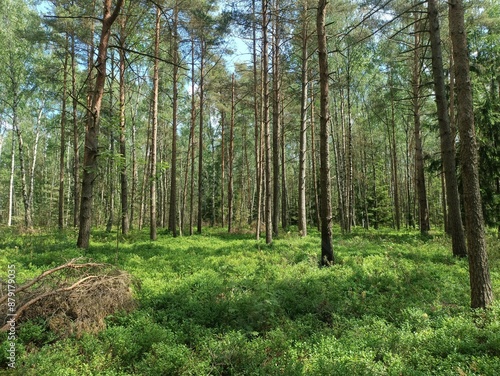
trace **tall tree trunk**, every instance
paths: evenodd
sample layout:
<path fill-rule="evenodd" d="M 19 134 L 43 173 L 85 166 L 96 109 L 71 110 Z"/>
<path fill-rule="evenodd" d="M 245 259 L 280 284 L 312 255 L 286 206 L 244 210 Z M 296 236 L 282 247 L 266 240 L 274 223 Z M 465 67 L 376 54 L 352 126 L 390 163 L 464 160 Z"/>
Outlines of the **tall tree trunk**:
<path fill-rule="evenodd" d="M 107 160 L 107 172 L 108 186 L 109 192 L 106 197 L 108 213 L 108 217 L 106 225 L 106 232 L 111 232 L 114 221 L 114 212 L 115 190 L 114 162 L 115 154 L 115 142 L 114 131 L 112 127 L 109 130 L 109 153 L 110 155 Z M 114 97 L 113 88 L 113 84 L 115 80 L 115 64 L 114 51 L 112 51 L 111 56 L 111 69 L 110 67 L 111 74 L 109 88 L 109 107 L 113 112 L 113 101 Z"/>
<path fill-rule="evenodd" d="M 80 213 L 80 225 L 77 243 L 78 248 L 88 248 L 90 237 L 93 197 L 93 188 L 96 177 L 98 149 L 99 121 L 106 76 L 107 49 L 112 25 L 119 13 L 124 0 L 118 0 L 112 13 L 111 10 L 112 0 L 103 0 L 103 12 L 102 27 L 97 59 L 96 63 L 94 67 L 97 71 L 96 79 L 90 107 L 87 116 L 87 126 L 85 138 L 84 164 L 82 184 L 82 195 Z"/>
<path fill-rule="evenodd" d="M 29 202 L 28 190 L 26 180 L 26 169 L 24 157 L 24 144 L 22 136 L 22 132 L 19 126 L 17 118 L 17 105 L 13 110 L 13 127 L 17 135 L 18 142 L 19 162 L 21 174 L 21 189 L 24 208 L 24 226 L 28 229 L 32 229 L 32 219 L 31 210 Z"/>
<path fill-rule="evenodd" d="M 260 240 L 262 208 L 262 182 L 263 178 L 262 161 L 262 118 L 259 118 L 259 85 L 257 63 L 257 21 L 256 2 L 252 1 L 252 12 L 254 19 L 252 30 L 252 48 L 253 70 L 253 96 L 254 118 L 254 132 L 255 154 L 255 168 L 256 180 L 255 184 L 256 198 L 256 240 Z M 261 79 L 260 93 L 262 93 L 263 83 Z M 261 77 L 262 79 L 262 67 L 261 69 Z"/>
<path fill-rule="evenodd" d="M 67 118 L 66 114 L 67 94 L 67 82 L 68 70 L 67 72 L 69 56 L 68 48 L 66 48 L 63 65 L 63 89 L 61 103 L 61 118 L 60 143 L 59 166 L 59 180 L 58 203 L 58 229 L 61 230 L 64 228 L 64 186 L 65 170 L 66 132 L 66 126 Z M 66 33 L 66 46 L 69 47 L 69 35 Z"/>
<path fill-rule="evenodd" d="M 315 119 L 314 102 L 314 90 L 313 83 L 314 82 L 310 81 L 311 90 L 310 91 L 311 102 L 310 109 L 310 118 L 311 140 L 311 151 L 312 171 L 313 189 L 314 193 L 316 218 L 316 223 L 318 231 L 322 230 L 321 229 L 321 215 L 320 211 L 319 188 L 319 181 L 317 175 L 317 167 L 316 163 L 317 159 L 317 153 L 315 133 L 315 127 L 316 127 L 314 119 Z"/>
<path fill-rule="evenodd" d="M 228 173 L 228 217 L 227 215 L 228 223 L 228 232 L 231 233 L 233 229 L 232 226 L 234 213 L 233 212 L 233 184 L 234 176 L 233 172 L 234 156 L 234 138 L 235 116 L 235 76 L 233 72 L 232 76 L 231 87 L 231 110 L 230 131 L 229 138 Z"/>
<path fill-rule="evenodd" d="M 198 202 L 197 225 L 197 233 L 201 235 L 202 229 L 202 214 L 203 192 L 203 137 L 204 107 L 204 66 L 206 43 L 202 37 L 200 48 L 200 83 L 199 87 L 200 91 L 199 124 L 199 137 L 198 144 L 199 148 L 198 161 Z"/>
<path fill-rule="evenodd" d="M 334 254 L 332 240 L 332 219 L 331 196 L 329 150 L 328 140 L 329 140 L 328 124 L 329 120 L 328 106 L 329 102 L 329 90 L 328 86 L 329 82 L 328 59 L 327 54 L 327 42 L 325 22 L 326 12 L 326 0 L 318 0 L 317 21 L 318 49 L 320 91 L 320 163 L 321 215 L 321 264 L 328 267 L 334 263 Z"/>
<path fill-rule="evenodd" d="M 423 153 L 421 135 L 420 107 L 421 65 L 421 50 L 422 46 L 421 39 L 421 22 L 418 18 L 414 27 L 414 43 L 413 66 L 413 76 L 412 85 L 413 91 L 412 95 L 413 107 L 414 131 L 415 145 L 415 164 L 416 186 L 418 200 L 419 216 L 419 229 L 422 234 L 427 234 L 430 229 L 429 216 L 426 187 L 425 181 Z M 416 12 L 414 17 L 420 17 Z"/>
<path fill-rule="evenodd" d="M 126 158 L 126 138 L 125 91 L 125 69 L 126 59 L 124 47 L 126 36 L 125 26 L 126 22 L 126 18 L 124 16 L 121 20 L 120 31 L 120 46 L 122 47 L 119 51 L 119 102 L 120 124 L 119 146 L 120 158 L 121 162 L 120 167 L 120 186 L 121 190 L 120 194 L 121 208 L 121 231 L 123 235 L 127 235 L 129 230 L 128 197 L 127 161 Z"/>
<path fill-rule="evenodd" d="M 490 277 L 486 245 L 478 171 L 478 157 L 475 133 L 473 105 L 466 32 L 464 22 L 464 10 L 462 0 L 450 0 L 449 5 L 449 25 L 452 39 L 458 104 L 457 109 L 458 125 L 461 143 L 461 160 L 465 216 L 466 223 L 469 269 L 471 292 L 471 308 L 485 308 L 493 302 L 493 295 Z"/>
<path fill-rule="evenodd" d="M 34 210 L 34 191 L 35 175 L 37 159 L 38 151 L 38 147 L 40 138 L 40 134 L 41 122 L 43 113 L 44 105 L 44 101 L 42 101 L 40 109 L 38 113 L 37 120 L 35 128 L 36 129 L 32 155 L 33 155 L 31 166 L 30 177 L 30 182 L 28 196 L 28 203 L 30 210 L 31 216 L 33 216 Z"/>
<path fill-rule="evenodd" d="M 156 211 L 157 201 L 156 195 L 157 175 L 156 167 L 157 161 L 157 142 L 158 120 L 158 109 L 159 87 L 159 46 L 161 23 L 161 12 L 159 7 L 156 7 L 155 41 L 154 53 L 153 82 L 153 92 L 152 115 L 151 145 L 150 154 L 150 169 L 151 173 L 150 190 L 150 240 L 156 240 L 157 236 L 157 215 Z"/>
<path fill-rule="evenodd" d="M 281 135 L 280 112 L 280 63 L 280 46 L 279 23 L 278 19 L 279 15 L 279 0 L 274 0 L 274 6 L 272 20 L 272 96 L 272 147 L 273 181 L 272 186 L 273 190 L 272 195 L 272 227 L 273 235 L 277 236 L 279 232 L 280 185 L 280 143 Z"/>
<path fill-rule="evenodd" d="M 177 220 L 177 158 L 177 121 L 178 99 L 178 29 L 178 2 L 176 1 L 174 6 L 173 23 L 173 41 L 172 46 L 173 72 L 172 83 L 173 87 L 172 108 L 172 151 L 170 171 L 171 172 L 170 191 L 169 224 L 169 229 L 175 238 L 177 235 L 177 228 L 176 224 Z"/>
<path fill-rule="evenodd" d="M 272 200 L 271 179 L 271 139 L 269 119 L 269 96 L 268 51 L 268 0 L 262 0 L 262 72 L 263 79 L 262 80 L 263 95 L 262 112 L 262 119 L 265 136 L 265 218 L 266 244 L 272 243 L 273 236 L 272 231 Z"/>
<path fill-rule="evenodd" d="M 345 231 L 350 234 L 351 230 L 351 225 L 353 224 L 354 214 L 354 195 L 353 172 L 353 162 L 352 123 L 352 114 L 351 91 L 351 66 L 350 47 L 347 48 L 347 65 L 346 69 L 347 73 L 347 119 L 346 140 L 345 144 L 346 150 L 345 173 L 344 173 L 346 181 L 345 184 L 346 189 L 345 190 L 346 203 L 345 208 Z"/>
<path fill-rule="evenodd" d="M 452 251 L 454 256 L 461 257 L 467 257 L 467 252 L 463 227 L 461 216 L 460 203 L 456 173 L 454 141 L 451 132 L 443 69 L 440 32 L 436 0 L 428 0 L 428 14 L 430 26 L 430 37 L 432 56 L 432 69 L 433 73 L 435 97 L 437 108 L 440 133 L 442 161 L 445 175 L 446 195 L 448 207 L 448 216 L 452 242 Z"/>
<path fill-rule="evenodd" d="M 307 236 L 307 224 L 306 201 L 306 169 L 307 147 L 307 114 L 308 78 L 308 21 L 307 23 L 308 0 L 304 0 L 302 12 L 302 30 L 301 37 L 302 41 L 301 64 L 301 102 L 299 148 L 299 159 L 298 214 L 298 228 L 300 236 Z M 314 160 L 314 155 L 312 159 Z"/>
<path fill-rule="evenodd" d="M 280 140 L 281 150 L 281 208 L 282 228 L 286 231 L 288 228 L 288 197 L 287 182 L 286 165 L 285 142 L 286 142 L 284 129 L 282 129 Z M 282 118 L 281 120 L 281 124 L 285 124 Z M 283 114 L 283 109 L 281 109 L 280 114 Z"/>
<path fill-rule="evenodd" d="M 394 88 L 392 76 L 392 71 L 390 80 L 391 86 L 390 90 L 391 100 L 391 131 L 390 135 L 391 139 L 391 156 L 392 176 L 393 184 L 394 206 L 394 210 L 395 226 L 398 231 L 400 230 L 400 211 L 399 188 L 398 167 L 397 150 L 397 146 L 395 132 L 396 128 L 395 107 Z"/>
<path fill-rule="evenodd" d="M 74 31 L 72 31 L 71 38 L 71 74 L 72 86 L 71 90 L 72 100 L 72 111 L 73 133 L 73 211 L 73 227 L 77 227 L 79 223 L 80 201 L 81 197 L 80 190 L 80 162 L 79 139 L 78 114 L 77 79 L 76 64 L 75 38 Z"/>
<path fill-rule="evenodd" d="M 16 146 L 15 141 L 14 130 L 12 130 L 11 154 L 11 167 L 9 183 L 9 198 L 8 217 L 7 224 L 9 227 L 12 226 L 13 211 L 14 203 L 14 188 L 15 166 L 15 148 Z"/>
<path fill-rule="evenodd" d="M 115 180 L 114 171 L 114 155 L 115 151 L 114 140 L 114 133 L 111 129 L 109 141 L 110 143 L 109 149 L 110 157 L 108 160 L 108 171 L 107 175 L 108 181 L 108 186 L 109 192 L 107 196 L 108 217 L 106 225 L 106 232 L 111 232 L 114 221 L 114 214 L 115 188 L 114 184 Z"/>
<path fill-rule="evenodd" d="M 196 117 L 195 98 L 195 79 L 194 75 L 195 69 L 195 50 L 194 39 L 192 39 L 191 50 L 191 120 L 190 118 L 191 124 L 190 130 L 191 160 L 190 183 L 190 206 L 189 229 L 189 235 L 193 235 L 194 209 L 194 174 L 195 166 L 194 137 Z"/>
<path fill-rule="evenodd" d="M 226 151 L 225 146 L 225 126 L 226 116 L 225 111 L 221 111 L 220 115 L 221 119 L 220 121 L 221 127 L 221 206 L 221 213 L 220 211 L 221 219 L 221 226 L 224 227 L 226 222 L 225 219 L 226 218 L 225 211 L 225 172 L 226 166 L 225 164 L 226 160 L 225 155 Z"/>
<path fill-rule="evenodd" d="M 130 211 L 129 226 L 131 230 L 134 224 L 135 212 L 135 200 L 137 191 L 138 183 L 138 173 L 136 151 L 136 135 L 137 131 L 136 122 L 136 112 L 132 112 L 131 119 L 131 139 L 132 143 L 131 148 L 132 177 L 132 182 L 130 200 Z M 136 108 L 138 107 L 136 104 Z"/>

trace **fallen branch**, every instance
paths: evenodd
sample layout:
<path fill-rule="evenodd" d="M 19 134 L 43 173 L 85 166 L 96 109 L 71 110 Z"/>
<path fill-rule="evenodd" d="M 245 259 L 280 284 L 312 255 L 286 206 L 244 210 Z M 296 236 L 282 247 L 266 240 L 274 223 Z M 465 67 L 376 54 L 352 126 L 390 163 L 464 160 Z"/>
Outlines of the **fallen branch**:
<path fill-rule="evenodd" d="M 49 275 L 63 269 L 68 268 L 78 269 L 79 268 L 96 267 L 103 266 L 103 264 L 93 263 L 75 264 L 75 261 L 82 259 L 80 258 L 75 258 L 64 264 L 59 266 L 48 270 L 44 272 L 34 279 L 28 282 L 21 286 L 16 288 L 16 293 L 19 293 L 25 290 L 31 286 L 35 284 Z M 7 299 L 9 295 L 5 295 L 0 298 L 0 304 L 4 303 Z"/>
<path fill-rule="evenodd" d="M 4 317 L 5 322 L 0 322 L 0 332 L 9 331 L 13 319 L 17 326 L 27 320 L 38 318 L 44 319 L 48 327 L 63 336 L 69 335 L 74 333 L 78 336 L 85 332 L 97 332 L 105 327 L 105 317 L 120 310 L 129 311 L 135 307 L 131 285 L 139 286 L 128 273 L 117 269 L 110 265 L 91 262 L 79 263 L 80 258 L 76 258 L 42 273 L 16 290 L 16 302 L 17 308 L 15 314 L 8 314 L 8 308 L 7 304 L 0 305 L 0 317 Z M 2 303 L 7 299 L 2 298 Z"/>

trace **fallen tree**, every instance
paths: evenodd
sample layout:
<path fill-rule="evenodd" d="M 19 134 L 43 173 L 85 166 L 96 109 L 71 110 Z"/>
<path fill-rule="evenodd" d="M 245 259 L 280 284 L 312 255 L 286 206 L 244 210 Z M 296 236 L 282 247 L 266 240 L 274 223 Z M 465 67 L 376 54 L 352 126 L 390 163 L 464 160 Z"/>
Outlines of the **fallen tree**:
<path fill-rule="evenodd" d="M 30 319 L 43 318 L 47 323 L 49 327 L 63 337 L 73 334 L 79 336 L 85 332 L 95 333 L 105 328 L 105 317 L 120 310 L 131 311 L 135 306 L 135 301 L 133 295 L 133 287 L 139 287 L 138 283 L 128 273 L 108 264 L 96 263 L 89 260 L 85 263 L 82 258 L 76 258 L 54 268 L 45 271 L 35 278 L 16 288 L 15 295 L 16 310 L 8 314 L 8 307 L 5 303 L 8 299 L 6 282 L 0 281 L 2 296 L 0 296 L 0 316 L 4 318 L 0 331 L 8 331 L 13 319 L 17 325 Z"/>

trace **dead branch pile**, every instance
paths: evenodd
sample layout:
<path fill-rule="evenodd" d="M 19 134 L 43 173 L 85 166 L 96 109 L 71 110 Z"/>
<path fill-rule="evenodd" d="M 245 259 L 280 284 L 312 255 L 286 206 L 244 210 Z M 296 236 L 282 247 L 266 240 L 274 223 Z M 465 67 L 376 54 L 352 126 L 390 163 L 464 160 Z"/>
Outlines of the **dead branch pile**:
<path fill-rule="evenodd" d="M 63 337 L 73 334 L 79 336 L 85 332 L 95 333 L 105 328 L 105 317 L 120 310 L 131 311 L 135 306 L 132 287 L 138 287 L 137 281 L 133 280 L 131 275 L 108 264 L 94 263 L 89 260 L 85 261 L 81 258 L 77 258 L 44 272 L 29 282 L 17 287 L 15 295 L 16 305 L 15 317 L 7 315 L 7 285 L 0 280 L 0 318 L 5 318 L 4 322 L 0 322 L 0 332 L 9 330 L 9 321 L 15 318 L 16 326 L 29 319 L 43 318 L 51 329 Z"/>

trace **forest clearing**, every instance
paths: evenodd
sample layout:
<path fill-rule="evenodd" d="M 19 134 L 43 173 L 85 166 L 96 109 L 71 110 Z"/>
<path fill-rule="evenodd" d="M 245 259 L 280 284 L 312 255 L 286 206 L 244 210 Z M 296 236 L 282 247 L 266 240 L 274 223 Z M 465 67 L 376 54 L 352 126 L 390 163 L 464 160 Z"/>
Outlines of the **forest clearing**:
<path fill-rule="evenodd" d="M 484 311 L 474 312 L 469 307 L 468 266 L 466 260 L 451 256 L 449 239 L 438 232 L 423 238 L 417 231 L 370 230 L 356 229 L 350 234 L 341 236 L 339 228 L 334 228 L 337 263 L 329 268 L 319 268 L 319 233 L 313 229 L 307 238 L 301 238 L 294 232 L 282 235 L 270 245 L 255 241 L 251 235 L 232 235 L 221 229 L 208 229 L 206 234 L 175 238 L 161 233 L 156 242 L 149 241 L 147 231 L 132 232 L 129 239 L 117 241 L 117 234 L 95 231 L 89 251 L 83 251 L 74 245 L 75 233 L 47 233 L 21 236 L 15 232 L 5 232 L 1 242 L 0 268 L 6 270 L 8 264 L 15 263 L 19 284 L 69 259 L 82 256 L 123 269 L 141 282 L 134 292 L 138 307 L 128 313 L 118 312 L 106 318 L 106 328 L 95 334 L 67 337 L 48 329 L 47 320 L 37 319 L 24 323 L 17 332 L 17 375 L 391 375 L 497 375 L 500 368 L 500 306 L 496 303 Z M 491 271 L 494 286 L 500 286 L 500 250 L 498 241 L 489 236 Z M 1 365 L 5 367 L 5 332 L 2 337 Z"/>

